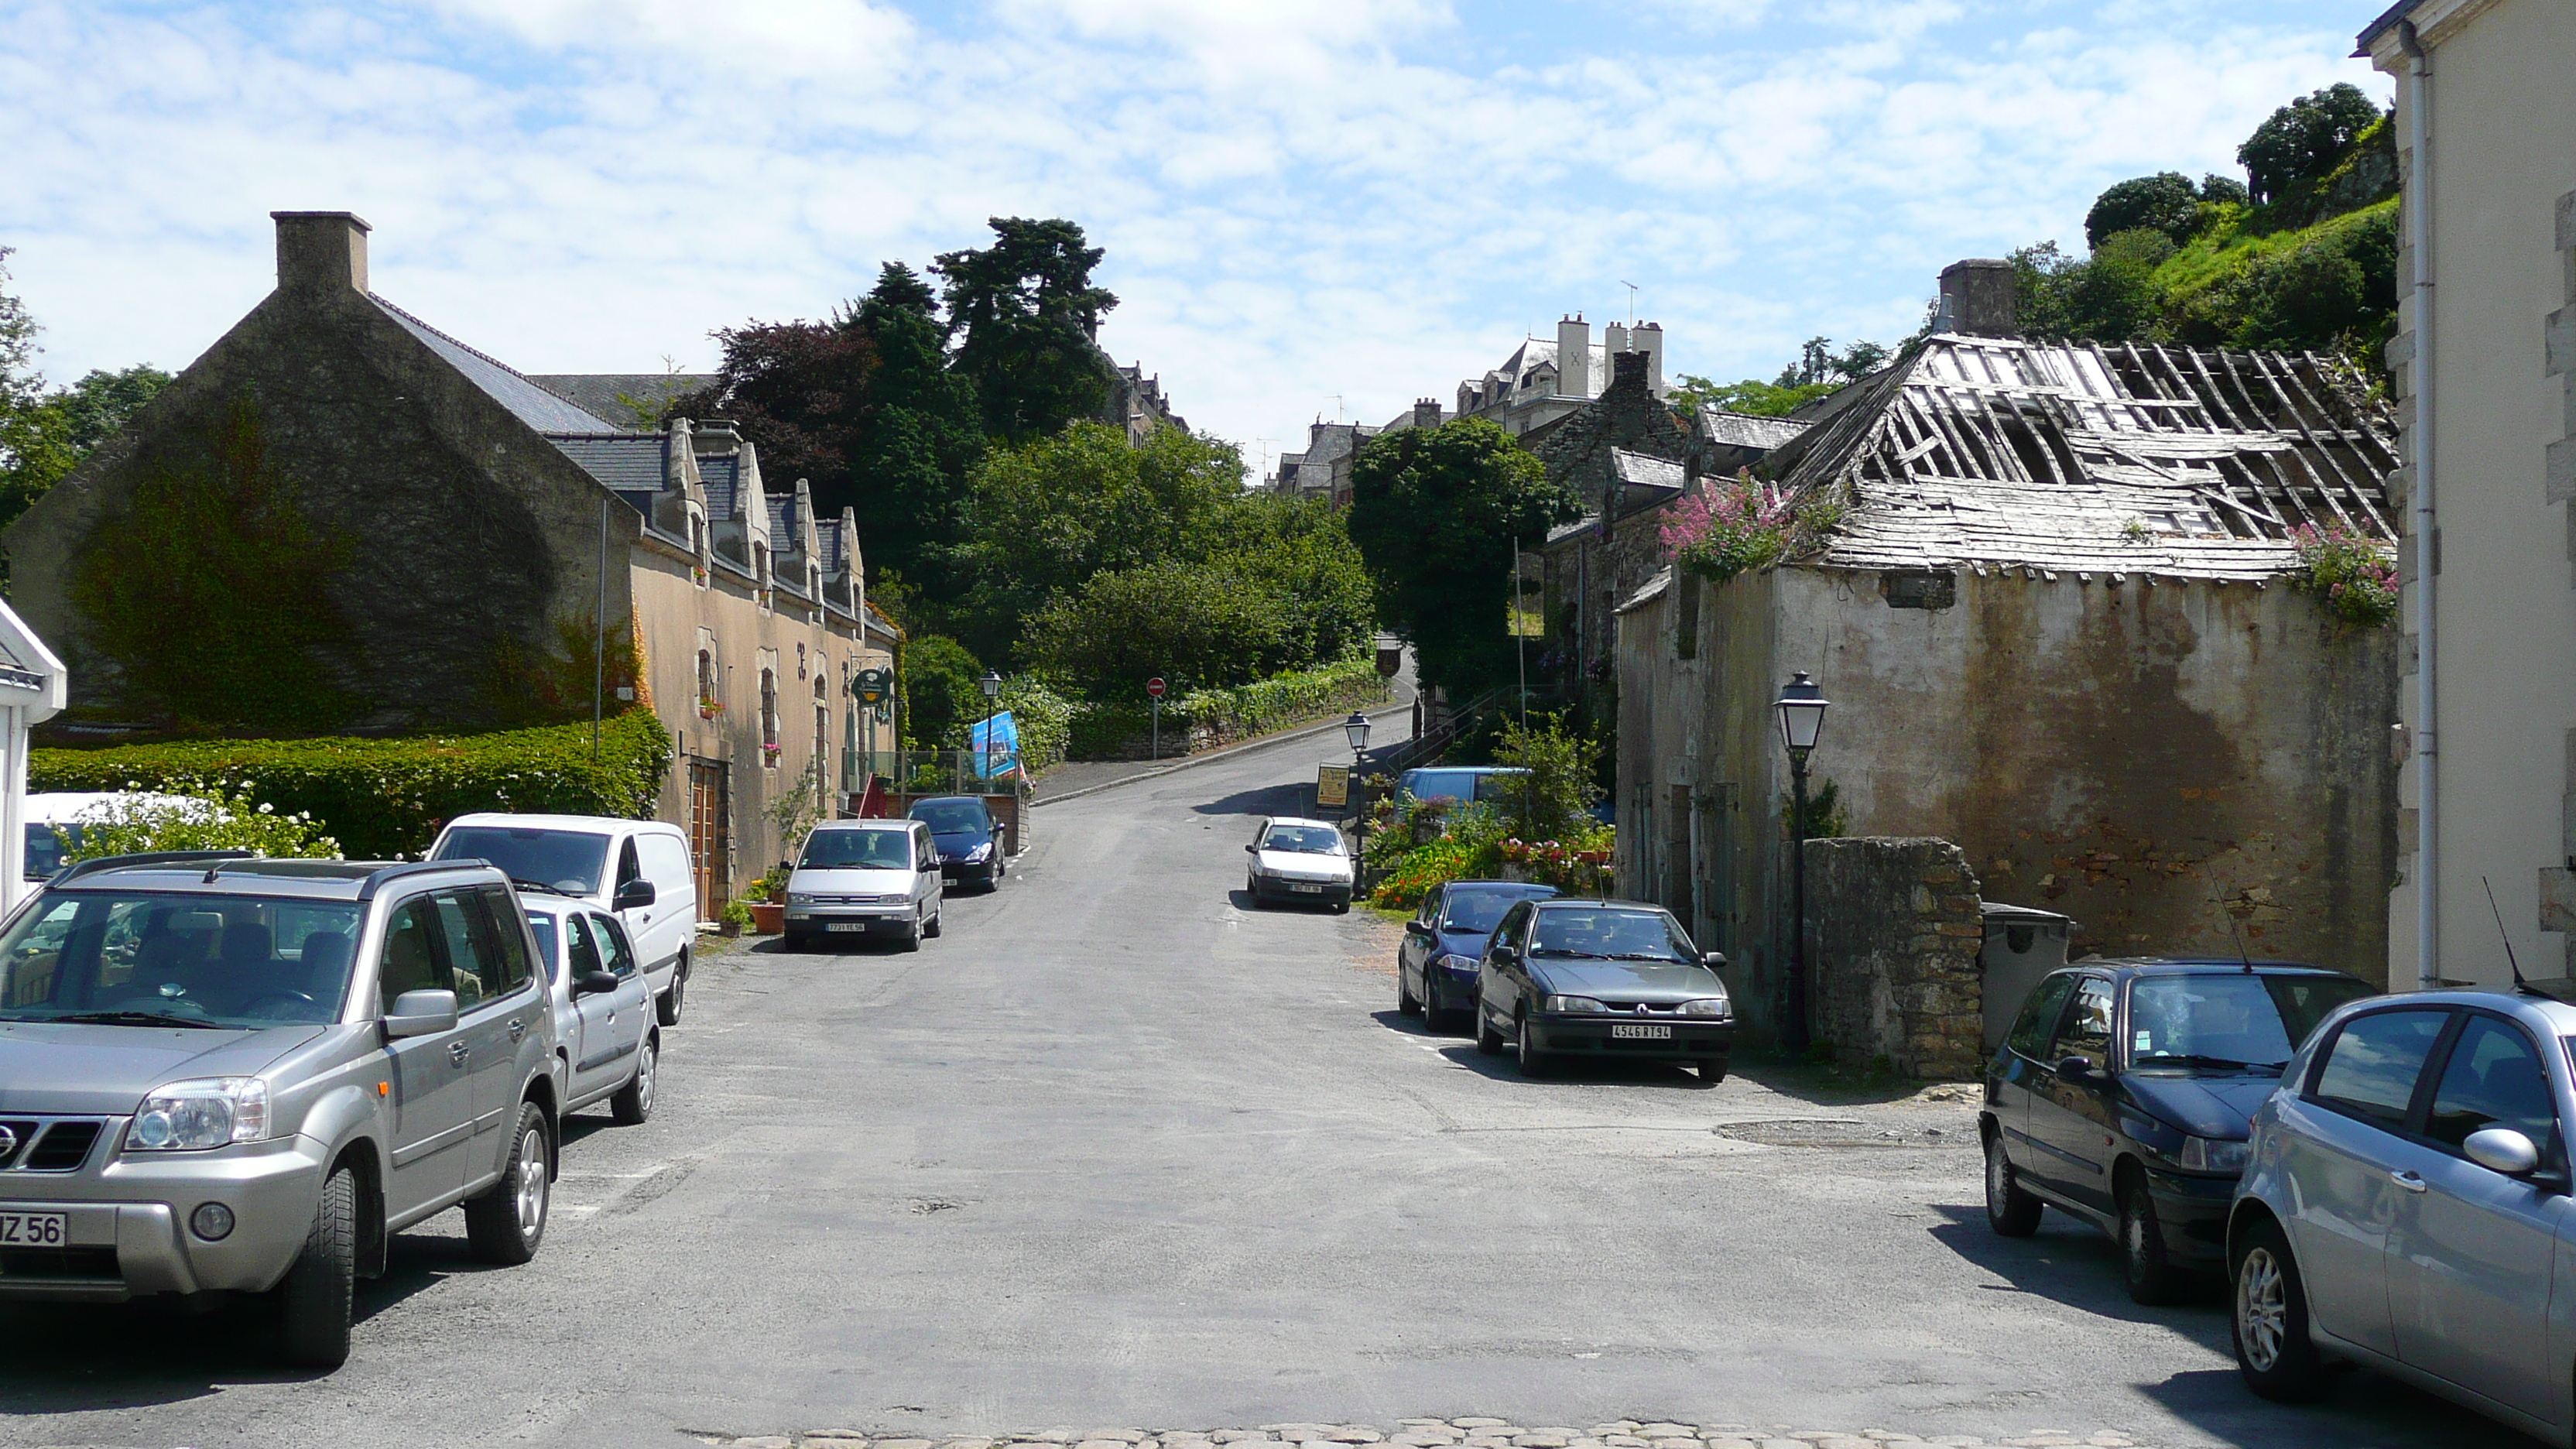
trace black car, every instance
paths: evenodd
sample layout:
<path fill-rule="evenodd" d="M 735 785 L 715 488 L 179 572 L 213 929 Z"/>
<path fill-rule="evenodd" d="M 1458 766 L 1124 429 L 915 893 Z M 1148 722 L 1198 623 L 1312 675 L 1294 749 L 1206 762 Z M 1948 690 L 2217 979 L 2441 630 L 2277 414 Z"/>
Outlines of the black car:
<path fill-rule="evenodd" d="M 1421 1013 L 1426 1029 L 1435 1033 L 1445 1030 L 1455 1013 L 1465 1013 L 1474 998 L 1479 964 L 1493 929 L 1507 909 L 1518 901 L 1550 898 L 1558 894 L 1554 886 L 1494 880 L 1454 880 L 1429 888 L 1413 922 L 1408 922 L 1398 961 L 1398 1007 L 1401 1014 Z"/>
<path fill-rule="evenodd" d="M 929 824 L 940 855 L 943 880 L 949 883 L 977 883 L 987 890 L 995 889 L 1007 871 L 1002 834 L 983 799 L 971 795 L 918 799 L 907 812 L 908 818 Z"/>
<path fill-rule="evenodd" d="M 2045 1205 L 2059 1208 L 2110 1233 L 2120 1245 L 2128 1291 L 2141 1304 L 2169 1303 L 2185 1289 L 2192 1270 L 2223 1265 L 2227 1212 L 2248 1157 L 2251 1117 L 2276 1088 L 2281 1070 L 2317 1023 L 2335 1008 L 2375 991 L 2346 973 L 2296 963 L 2163 960 L 2090 960 L 2048 975 L 2036 986 L 1986 1070 L 1981 1114 L 1989 1222 L 2003 1236 L 2034 1233 Z"/>
<path fill-rule="evenodd" d="M 1523 1074 L 1538 1076 L 1557 1058 L 1579 1056 L 1663 1059 L 1693 1064 L 1705 1082 L 1722 1081 L 1728 1069 L 1736 1026 L 1730 998 L 1716 971 L 1725 961 L 1718 953 L 1699 954 L 1670 912 L 1646 902 L 1556 899 L 1517 902 L 1502 916 L 1480 964 L 1473 1018 L 1478 1049 L 1490 1056 L 1514 1042 Z"/>

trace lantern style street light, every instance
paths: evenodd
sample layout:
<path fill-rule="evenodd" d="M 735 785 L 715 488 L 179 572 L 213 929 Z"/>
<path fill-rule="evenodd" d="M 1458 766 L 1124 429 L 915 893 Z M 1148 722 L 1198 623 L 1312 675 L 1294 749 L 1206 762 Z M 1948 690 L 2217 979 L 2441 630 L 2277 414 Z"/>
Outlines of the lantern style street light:
<path fill-rule="evenodd" d="M 981 773 L 989 785 L 996 744 L 994 733 L 994 723 L 997 717 L 996 706 L 1004 681 L 997 671 L 989 669 L 977 683 L 988 702 L 988 711 Z"/>
<path fill-rule="evenodd" d="M 1372 723 L 1363 712 L 1355 711 L 1344 722 L 1344 730 L 1354 756 L 1349 797 L 1353 801 L 1354 826 L 1353 895 L 1358 896 L 1365 859 L 1366 791 L 1361 782 L 1365 765 L 1364 754 Z"/>
<path fill-rule="evenodd" d="M 1805 920 L 1805 880 L 1804 845 L 1806 840 L 1808 759 L 1817 742 L 1829 702 L 1807 673 L 1799 670 L 1775 703 L 1783 741 L 1790 759 L 1793 790 L 1792 829 L 1792 933 L 1788 949 L 1784 1017 L 1779 1038 L 1783 1049 L 1793 1053 L 1804 1053 L 1810 1044 L 1804 940 Z"/>

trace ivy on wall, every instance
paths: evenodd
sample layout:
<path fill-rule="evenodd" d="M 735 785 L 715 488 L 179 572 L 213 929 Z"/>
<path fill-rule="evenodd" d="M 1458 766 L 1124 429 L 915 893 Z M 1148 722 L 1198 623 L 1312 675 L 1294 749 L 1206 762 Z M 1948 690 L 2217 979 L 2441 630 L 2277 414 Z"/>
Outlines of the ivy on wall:
<path fill-rule="evenodd" d="M 153 712 L 185 730 L 306 733 L 338 727 L 363 712 L 370 702 L 347 687 L 333 660 L 355 646 L 350 624 L 331 600 L 329 583 L 356 555 L 350 541 L 316 529 L 297 505 L 295 481 L 273 460 L 256 401 L 246 393 L 233 400 L 193 458 L 146 471 L 122 505 L 99 521 L 85 542 L 68 589 L 92 645 L 123 669 L 127 707 Z"/>

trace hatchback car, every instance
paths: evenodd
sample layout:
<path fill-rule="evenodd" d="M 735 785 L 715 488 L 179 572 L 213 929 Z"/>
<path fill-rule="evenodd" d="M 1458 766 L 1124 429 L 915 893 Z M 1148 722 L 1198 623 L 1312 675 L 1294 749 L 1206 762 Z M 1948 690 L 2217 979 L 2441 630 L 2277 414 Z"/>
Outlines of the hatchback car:
<path fill-rule="evenodd" d="M 523 911 L 502 873 L 478 861 L 393 864 L 257 859 L 233 850 L 108 857 L 73 865 L 20 907 L 0 932 L 0 1299 L 100 1301 L 227 1290 L 275 1295 L 285 1357 L 299 1365 L 336 1366 L 349 1352 L 353 1278 L 382 1275 L 392 1233 L 461 1203 L 473 1252 L 489 1262 L 526 1263 L 545 1234 L 557 1139 L 555 1037 Z"/>
<path fill-rule="evenodd" d="M 1265 822 L 1254 842 L 1244 848 L 1251 858 L 1247 867 L 1246 891 L 1256 906 L 1276 900 L 1325 904 L 1347 912 L 1355 891 L 1356 867 L 1338 826 L 1326 821 L 1281 817 Z"/>
<path fill-rule="evenodd" d="M 1426 1030 L 1436 1033 L 1446 1030 L 1455 1013 L 1464 1014 L 1474 1000 L 1478 967 L 1494 927 L 1512 903 L 1556 896 L 1554 886 L 1494 880 L 1453 880 L 1429 888 L 1398 952 L 1398 1010 L 1404 1015 L 1421 1014 Z"/>
<path fill-rule="evenodd" d="M 908 818 L 928 824 L 940 854 L 943 881 L 979 885 L 986 891 L 995 890 L 1007 871 L 1003 835 L 983 799 L 971 795 L 917 800 L 907 811 Z"/>
<path fill-rule="evenodd" d="M 428 859 L 486 859 L 515 880 L 533 882 L 580 898 L 620 919 L 640 956 L 662 1027 L 677 1026 L 683 1012 L 699 918 L 698 882 L 687 835 L 676 826 L 657 821 L 603 817 L 482 813 L 459 816 L 440 832 Z"/>
<path fill-rule="evenodd" d="M 1621 901 L 1549 899 L 1514 903 L 1496 926 L 1480 965 L 1472 1018 L 1478 1050 L 1491 1056 L 1513 1044 L 1524 1075 L 1540 1076 L 1558 1059 L 1579 1056 L 1666 1060 L 1692 1064 L 1707 1083 L 1722 1081 L 1728 1071 L 1736 1028 L 1730 997 L 1716 971 L 1726 963 L 1719 953 L 1700 954 L 1674 917 L 1659 905 Z"/>
<path fill-rule="evenodd" d="M 2045 1204 L 2102 1228 L 2119 1243 L 2127 1289 L 2138 1303 L 2169 1303 L 2186 1289 L 2193 1270 L 2222 1266 L 2228 1203 L 2246 1161 L 2252 1116 L 2274 1089 L 2296 1048 L 2331 1010 L 2374 992 L 2345 973 L 2291 963 L 2095 959 L 2041 978 L 1985 1071 L 1981 1119 L 1988 1220 L 1998 1234 L 2023 1237 L 2037 1230 Z"/>
<path fill-rule="evenodd" d="M 2332 1360 L 2374 1367 L 2560 1445 L 2576 1433 L 2576 1341 L 2567 1332 L 2567 1305 L 2576 1294 L 2576 1265 L 2565 1245 L 2576 1225 L 2565 1133 L 2576 1112 L 2569 1074 L 2576 1008 L 2542 997 L 2483 991 L 2409 993 L 2355 1004 L 2327 1019 L 2255 1117 L 2251 1158 L 2229 1218 L 2233 1331 L 2241 1374 L 2259 1395 L 2294 1400 L 2323 1390 Z"/>
<path fill-rule="evenodd" d="M 660 1031 L 637 956 L 619 921 L 579 900 L 537 891 L 523 884 L 519 892 L 537 948 L 537 960 L 548 981 L 556 1027 L 560 1114 L 569 1114 L 606 1099 L 619 1125 L 638 1125 L 650 1117 L 656 1088 Z"/>
<path fill-rule="evenodd" d="M 914 820 L 860 819 L 826 822 L 809 832 L 789 880 L 785 916 L 785 941 L 790 950 L 807 949 L 825 940 L 876 937 L 892 938 L 905 951 L 941 934 L 942 862 L 929 824 Z"/>

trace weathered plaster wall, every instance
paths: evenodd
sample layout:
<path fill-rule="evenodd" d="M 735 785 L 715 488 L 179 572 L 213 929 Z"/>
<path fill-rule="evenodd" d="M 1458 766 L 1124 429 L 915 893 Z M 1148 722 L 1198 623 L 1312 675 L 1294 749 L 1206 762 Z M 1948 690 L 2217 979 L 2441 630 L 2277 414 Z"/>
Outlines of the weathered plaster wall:
<path fill-rule="evenodd" d="M 2081 924 L 2074 952 L 2233 954 L 2229 906 L 2243 915 L 2247 949 L 2385 978 L 2385 894 L 2394 872 L 2394 632 L 2347 630 L 2291 589 L 1957 576 L 1957 604 L 1940 610 L 1890 608 L 1873 574 L 1785 568 L 1702 589 L 1695 660 L 1674 657 L 1679 590 L 1620 616 L 1622 886 L 1671 903 L 1676 878 L 1693 883 L 1699 920 L 1729 914 L 1736 985 L 1751 1018 L 1765 1022 L 1776 994 L 1788 777 L 1770 706 L 1792 670 L 1810 670 L 1833 702 L 1812 769 L 1838 786 L 1848 834 L 1933 837 L 1961 843 L 1989 898 L 2062 910 Z M 1681 799 L 1702 815 L 1697 836 L 1672 826 Z"/>
<path fill-rule="evenodd" d="M 557 623 L 590 619 L 597 597 L 601 502 L 610 496 L 561 453 L 443 362 L 354 288 L 305 286 L 276 290 L 192 365 L 139 417 L 0 536 L 9 563 L 12 605 L 67 656 L 74 719 L 151 722 L 153 701 L 137 697 L 68 598 L 71 579 L 91 554 L 95 530 L 155 471 L 201 468 L 238 399 L 253 404 L 275 465 L 293 480 L 301 510 L 322 537 L 348 543 L 356 561 L 331 580 L 327 592 L 351 626 L 347 646 L 326 651 L 335 677 L 371 703 L 349 727 L 364 733 L 489 725 L 497 646 L 510 639 L 532 653 L 558 653 Z M 622 550 L 638 531 L 632 510 L 613 506 L 607 618 L 623 618 L 629 605 Z M 152 558 L 131 558 L 118 566 L 150 570 Z"/>
<path fill-rule="evenodd" d="M 1816 1040 L 1833 1046 L 1840 1061 L 1864 1063 L 1884 1055 L 1896 1072 L 1907 1076 L 1954 1080 L 1975 1077 L 1983 1060 L 1982 922 L 1976 877 L 1960 847 L 1946 840 L 1859 837 L 1814 841 L 1807 844 L 1811 1026 Z"/>

